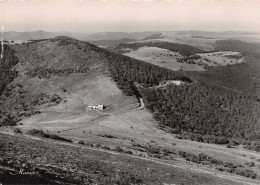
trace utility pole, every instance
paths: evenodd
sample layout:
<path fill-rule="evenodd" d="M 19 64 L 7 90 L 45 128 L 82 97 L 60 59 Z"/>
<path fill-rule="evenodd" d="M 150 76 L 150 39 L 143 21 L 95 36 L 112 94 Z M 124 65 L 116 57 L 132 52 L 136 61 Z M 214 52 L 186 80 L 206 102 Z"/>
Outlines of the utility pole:
<path fill-rule="evenodd" d="M 4 45 L 3 34 L 4 36 L 4 26 L 3 24 L 1 28 L 2 28 L 1 44 L 1 48 L 2 46 L 1 51 L 1 61 L 3 59 Z"/>

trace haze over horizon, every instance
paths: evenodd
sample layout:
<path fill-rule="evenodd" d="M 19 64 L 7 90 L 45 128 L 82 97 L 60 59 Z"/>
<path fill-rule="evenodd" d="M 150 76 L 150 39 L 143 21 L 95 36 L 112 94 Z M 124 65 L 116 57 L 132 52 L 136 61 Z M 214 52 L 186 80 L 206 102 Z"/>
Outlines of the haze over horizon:
<path fill-rule="evenodd" d="M 211 2 L 207 1 L 186 1 L 182 2 L 176 1 L 109 1 L 75 1 L 65 0 L 61 1 L 47 0 L 45 1 L 4 1 L 0 2 L 1 8 L 1 24 L 5 26 L 5 31 L 18 31 L 22 32 L 42 30 L 52 32 L 63 31 L 87 33 L 102 32 L 131 32 L 154 31 L 177 31 L 190 30 L 213 31 L 219 32 L 222 31 L 245 31 L 260 32 L 260 13 L 258 13 L 260 6 L 260 1 L 217 1 Z"/>

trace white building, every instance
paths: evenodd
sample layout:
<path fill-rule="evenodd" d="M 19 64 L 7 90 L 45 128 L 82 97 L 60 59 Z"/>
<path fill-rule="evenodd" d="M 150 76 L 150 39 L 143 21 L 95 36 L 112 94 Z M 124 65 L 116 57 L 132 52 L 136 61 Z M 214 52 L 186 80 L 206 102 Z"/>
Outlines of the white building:
<path fill-rule="evenodd" d="M 104 105 L 93 106 L 89 105 L 88 108 L 85 109 L 90 110 L 103 110 L 104 109 Z"/>

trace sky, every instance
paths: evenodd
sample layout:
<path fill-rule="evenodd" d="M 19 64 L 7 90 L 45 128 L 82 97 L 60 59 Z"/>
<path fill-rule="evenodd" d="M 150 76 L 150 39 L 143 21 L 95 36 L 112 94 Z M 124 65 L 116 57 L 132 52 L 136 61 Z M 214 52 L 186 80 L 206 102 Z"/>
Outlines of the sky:
<path fill-rule="evenodd" d="M 111 31 L 112 32 L 159 31 L 201 30 L 206 31 L 249 31 L 260 32 L 260 0 L 184 0 L 180 1 L 176 0 L 141 0 L 137 1 L 121 0 L 52 0 L 0 0 L 0 23 L 5 26 L 5 31 L 32 31 L 41 30 L 54 32 L 55 31 L 64 31 L 90 33 Z"/>

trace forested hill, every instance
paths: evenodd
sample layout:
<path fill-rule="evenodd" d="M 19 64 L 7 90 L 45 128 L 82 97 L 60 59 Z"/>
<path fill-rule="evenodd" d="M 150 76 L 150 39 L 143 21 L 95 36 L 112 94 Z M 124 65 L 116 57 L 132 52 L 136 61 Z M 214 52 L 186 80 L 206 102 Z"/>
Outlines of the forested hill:
<path fill-rule="evenodd" d="M 196 140 L 221 144 L 225 144 L 232 140 L 242 141 L 243 140 L 254 140 L 259 142 L 260 138 L 260 123 L 259 125 L 260 112 L 259 99 L 254 95 L 260 82 L 253 79 L 254 73 L 247 64 L 236 66 L 229 66 L 231 69 L 221 70 L 221 68 L 203 73 L 197 74 L 200 78 L 196 83 L 180 85 L 181 86 L 169 85 L 163 88 L 155 88 L 143 89 L 142 93 L 143 95 L 146 107 L 152 111 L 155 119 L 161 124 L 173 128 L 175 133 L 181 134 L 185 137 Z M 258 144 L 258 150 L 260 149 Z"/>
<path fill-rule="evenodd" d="M 221 51 L 225 50 L 229 50 L 242 52 L 247 62 L 238 64 L 211 68 L 208 71 L 202 72 L 185 71 L 181 73 L 195 83 L 180 85 L 181 86 L 172 85 L 168 85 L 161 88 L 143 88 L 141 93 L 144 99 L 146 107 L 153 113 L 155 119 L 159 124 L 172 128 L 174 133 L 181 134 L 183 138 L 194 139 L 200 141 L 222 144 L 225 144 L 234 141 L 239 142 L 254 141 L 249 143 L 247 147 L 255 150 L 260 151 L 260 145 L 256 144 L 260 141 L 260 113 L 259 96 L 258 98 L 260 83 L 260 62 L 258 49 L 250 46 L 255 46 L 255 44 L 246 43 L 238 41 L 229 40 L 218 42 L 217 50 Z M 135 49 L 148 44 L 139 43 L 130 47 Z M 119 69 L 120 72 L 126 63 L 122 60 L 120 64 L 123 67 Z M 126 43 L 120 47 L 128 47 Z M 192 51 L 199 52 L 197 49 Z M 175 51 L 182 51 L 177 49 Z"/>
<path fill-rule="evenodd" d="M 206 84 L 215 86 L 219 86 L 219 88 L 226 89 L 237 92 L 253 95 L 256 95 L 252 92 L 255 92 L 257 87 L 256 83 L 256 79 L 254 77 L 255 73 L 252 69 L 253 61 L 256 60 L 256 56 L 245 56 L 245 61 L 247 61 L 251 63 L 249 64 L 244 62 L 235 65 L 231 65 L 216 67 L 211 68 L 210 67 L 208 71 L 198 72 L 189 72 L 190 75 L 192 75 L 192 79 L 196 81 L 200 81 Z"/>
<path fill-rule="evenodd" d="M 22 118 L 20 114 L 16 114 L 18 107 L 25 111 L 30 115 L 35 114 L 38 109 L 34 108 L 35 104 L 34 100 L 27 98 L 20 99 L 24 96 L 23 84 L 15 83 L 10 84 L 15 77 L 28 80 L 39 80 L 43 79 L 47 81 L 54 76 L 67 76 L 74 73 L 81 73 L 87 76 L 86 78 L 99 75 L 104 76 L 110 76 L 124 93 L 128 95 L 136 95 L 138 94 L 133 83 L 137 82 L 145 87 L 157 85 L 163 80 L 182 80 L 188 82 L 192 81 L 182 72 L 174 72 L 170 70 L 158 67 L 157 66 L 107 51 L 94 45 L 74 39 L 66 37 L 57 37 L 52 39 L 35 40 L 28 43 L 5 46 L 4 61 L 0 63 L 2 71 L 0 85 L 1 85 L 0 98 L 0 125 L 13 125 Z M 60 98 L 56 96 L 54 97 L 46 97 L 46 102 L 55 101 Z M 37 100 L 42 99 L 41 94 L 37 94 L 33 99 Z M 32 84 L 38 88 L 41 88 L 40 84 Z M 29 82 L 26 88 L 31 85 Z M 16 82 L 21 80 L 17 79 Z"/>
<path fill-rule="evenodd" d="M 145 102 L 146 107 L 153 113 L 155 119 L 161 125 L 171 127 L 175 133 L 181 134 L 185 138 L 195 139 L 200 141 L 224 144 L 236 140 L 236 142 L 249 141 L 248 147 L 256 150 L 260 150 L 260 145 L 250 141 L 260 142 L 260 111 L 259 100 L 256 96 L 260 86 L 259 70 L 260 66 L 259 57 L 254 53 L 249 52 L 244 54 L 246 62 L 239 64 L 212 68 L 208 71 L 203 72 L 181 71 L 171 71 L 123 56 L 115 54 L 108 53 L 107 57 L 113 78 L 121 88 L 131 89 L 131 85 L 127 85 L 130 80 L 131 83 L 136 82 L 143 85 L 141 92 Z M 147 88 L 144 86 L 150 86 L 157 85 L 159 81 L 169 79 L 181 79 L 188 82 L 192 81 L 195 83 L 188 83 L 179 86 L 173 85 L 168 85 L 161 88 Z M 189 49 L 187 53 L 200 52 L 195 48 L 192 52 Z M 237 50 L 243 52 L 244 50 L 237 48 Z M 177 49 L 176 47 L 176 51 L 184 51 Z"/>
<path fill-rule="evenodd" d="M 200 49 L 189 45 L 183 44 L 174 43 L 166 42 L 136 42 L 134 43 L 123 43 L 118 45 L 118 48 L 126 48 L 137 49 L 141 47 L 147 46 L 148 47 L 156 47 L 169 50 L 169 51 L 178 52 L 184 56 L 189 56 L 194 54 L 197 53 L 206 52 Z"/>
<path fill-rule="evenodd" d="M 181 134 L 181 138 L 186 138 L 194 140 L 220 144 L 234 143 L 242 143 L 248 145 L 245 147 L 258 151 L 260 151 L 260 86 L 260 56 L 254 52 L 238 47 L 233 50 L 243 52 L 245 59 L 245 63 L 211 68 L 207 71 L 203 72 L 184 72 L 196 83 L 186 84 L 179 86 L 171 85 L 161 88 L 155 88 L 143 89 L 142 93 L 146 107 L 152 111 L 155 119 L 162 125 L 172 128 L 172 132 Z M 234 44 L 232 40 L 230 45 Z"/>

